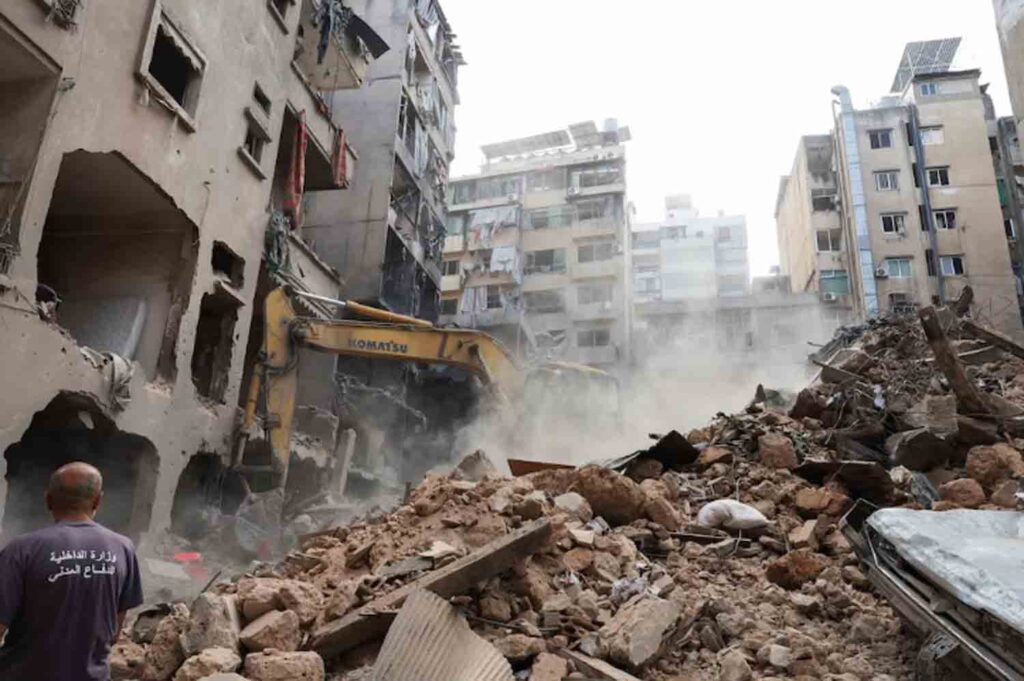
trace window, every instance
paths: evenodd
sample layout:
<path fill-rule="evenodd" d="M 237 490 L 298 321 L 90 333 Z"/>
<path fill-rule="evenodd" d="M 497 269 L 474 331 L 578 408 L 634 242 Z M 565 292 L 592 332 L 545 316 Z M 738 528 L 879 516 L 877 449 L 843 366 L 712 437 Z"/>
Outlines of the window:
<path fill-rule="evenodd" d="M 524 293 L 524 303 L 527 311 L 538 314 L 563 312 L 565 309 L 565 303 L 563 291 L 558 290 L 547 290 L 545 291 L 536 291 Z"/>
<path fill-rule="evenodd" d="M 525 261 L 524 272 L 527 274 L 542 273 L 564 273 L 566 269 L 565 249 L 551 249 L 547 250 L 531 251 L 525 253 Z"/>
<path fill-rule="evenodd" d="M 892 148 L 892 129 L 884 129 L 880 130 L 869 131 L 869 137 L 871 149 Z"/>
<path fill-rule="evenodd" d="M 182 33 L 176 29 L 166 16 L 162 14 L 155 33 L 144 75 L 151 85 L 157 85 L 159 90 L 171 99 L 188 124 L 192 125 L 191 119 L 196 111 L 200 86 L 205 68 L 205 60 L 189 43 Z"/>
<path fill-rule="evenodd" d="M 957 214 L 955 209 L 943 209 L 941 210 L 933 211 L 933 215 L 935 223 L 937 229 L 955 230 L 957 226 L 956 217 Z"/>
<path fill-rule="evenodd" d="M 497 309 L 503 306 L 500 287 L 496 285 L 490 285 L 486 287 L 487 303 L 487 309 Z"/>
<path fill-rule="evenodd" d="M 892 312 L 896 314 L 914 314 L 916 311 L 916 305 L 910 299 L 907 293 L 900 292 L 889 293 L 889 303 Z"/>
<path fill-rule="evenodd" d="M 636 277 L 634 280 L 634 284 L 635 292 L 641 294 L 651 294 L 660 292 L 661 288 L 661 280 L 657 277 Z"/>
<path fill-rule="evenodd" d="M 715 235 L 716 242 L 729 242 L 731 239 L 731 228 L 727 226 L 723 226 L 716 228 Z"/>
<path fill-rule="evenodd" d="M 939 83 L 929 82 L 920 84 L 919 91 L 922 96 L 937 96 L 940 92 Z"/>
<path fill-rule="evenodd" d="M 257 105 L 265 114 L 269 115 L 271 110 L 271 102 L 269 98 L 258 83 L 254 84 L 253 100 Z"/>
<path fill-rule="evenodd" d="M 576 202 L 576 207 L 577 219 L 581 222 L 589 220 L 595 220 L 614 216 L 614 205 L 611 198 L 605 198 L 603 199 L 594 199 Z"/>
<path fill-rule="evenodd" d="M 623 181 L 622 167 L 619 163 L 596 164 L 582 169 L 576 169 L 571 172 L 571 181 L 570 186 L 578 189 L 616 184 Z"/>
<path fill-rule="evenodd" d="M 522 186 L 522 178 L 518 176 L 504 176 L 453 183 L 453 204 L 469 203 L 480 200 L 500 198 L 506 198 L 520 195 Z"/>
<path fill-rule="evenodd" d="M 658 264 L 642 264 L 634 262 L 633 268 L 635 273 L 658 273 L 660 268 Z"/>
<path fill-rule="evenodd" d="M 284 30 L 287 31 L 287 24 L 286 22 L 289 8 L 293 4 L 293 0 L 268 0 L 268 6 L 275 18 Z"/>
<path fill-rule="evenodd" d="M 441 300 L 441 304 L 440 315 L 456 315 L 458 310 L 458 298 L 445 298 Z"/>
<path fill-rule="evenodd" d="M 578 304 L 583 305 L 598 303 L 607 303 L 613 301 L 613 284 L 610 282 L 599 283 L 580 285 L 577 290 L 577 300 Z"/>
<path fill-rule="evenodd" d="M 929 127 L 922 127 L 920 130 L 921 141 L 923 145 L 938 145 L 944 143 L 944 130 L 942 126 L 931 126 Z"/>
<path fill-rule="evenodd" d="M 836 295 L 848 295 L 850 292 L 850 286 L 848 273 L 844 270 L 821 270 L 819 278 L 820 289 L 822 293 L 830 293 Z"/>
<path fill-rule="evenodd" d="M 841 229 L 829 229 L 825 230 L 816 230 L 817 252 L 840 252 L 842 247 Z"/>
<path fill-rule="evenodd" d="M 447 260 L 443 262 L 442 271 L 443 276 L 451 276 L 460 274 L 460 262 L 457 260 Z"/>
<path fill-rule="evenodd" d="M 564 205 L 547 208 L 544 208 L 532 210 L 527 213 L 527 219 L 526 223 L 529 228 L 536 229 L 548 229 L 563 228 L 571 226 L 574 220 L 574 212 L 571 206 Z"/>
<path fill-rule="evenodd" d="M 220 241 L 214 241 L 211 254 L 211 267 L 214 273 L 225 279 L 233 288 L 241 288 L 244 283 L 244 273 L 245 261 L 231 250 L 226 244 Z"/>
<path fill-rule="evenodd" d="M 882 231 L 886 234 L 901 234 L 905 232 L 905 214 L 883 214 L 881 217 Z"/>
<path fill-rule="evenodd" d="M 895 170 L 889 171 L 882 171 L 874 173 L 876 188 L 879 191 L 897 191 L 899 188 L 899 171 Z"/>
<path fill-rule="evenodd" d="M 1015 226 L 1012 218 L 1004 219 L 1004 231 L 1007 238 L 1011 239 L 1015 239 Z"/>
<path fill-rule="evenodd" d="M 266 144 L 270 141 L 270 136 L 262 113 L 258 113 L 251 107 L 247 107 L 245 111 L 246 123 L 246 134 L 242 146 L 239 150 L 240 154 L 245 162 L 259 177 L 265 177 L 262 167 L 263 155 Z"/>
<path fill-rule="evenodd" d="M 964 257 L 957 255 L 951 256 L 940 256 L 940 265 L 941 271 L 944 276 L 961 276 L 965 274 Z"/>
<path fill-rule="evenodd" d="M 577 332 L 577 343 L 578 347 L 604 347 L 610 345 L 610 329 L 590 329 Z"/>
<path fill-rule="evenodd" d="M 927 169 L 927 179 L 929 187 L 942 186 L 949 186 L 950 182 L 949 177 L 949 167 L 935 167 Z"/>
<path fill-rule="evenodd" d="M 889 258 L 885 260 L 886 268 L 889 277 L 894 278 L 910 278 L 912 275 L 911 260 L 908 258 Z"/>
<path fill-rule="evenodd" d="M 552 169 L 537 171 L 531 173 L 527 175 L 527 192 L 540 192 L 565 189 L 566 185 L 566 172 L 564 168 Z"/>
<path fill-rule="evenodd" d="M 604 242 L 602 243 L 588 244 L 582 245 L 578 248 L 577 259 L 578 263 L 585 263 L 611 260 L 615 255 L 615 242 Z"/>

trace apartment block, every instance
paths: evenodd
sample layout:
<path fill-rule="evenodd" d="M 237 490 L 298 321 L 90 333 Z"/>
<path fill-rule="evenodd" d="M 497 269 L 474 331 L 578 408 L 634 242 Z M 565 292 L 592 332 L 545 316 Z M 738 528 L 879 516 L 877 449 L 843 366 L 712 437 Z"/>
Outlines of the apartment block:
<path fill-rule="evenodd" d="M 1017 281 L 1012 270 L 986 112 L 986 101 L 977 70 L 951 71 L 949 65 L 959 40 L 908 44 L 893 92 L 872 108 L 856 110 L 845 87 L 834 88 L 838 106 L 829 173 L 825 173 L 825 137 L 804 138 L 800 145 L 792 174 L 782 181 L 776 215 L 783 271 L 797 291 L 817 291 L 826 299 L 847 304 L 860 315 L 871 316 L 893 312 L 905 312 L 955 299 L 968 283 L 975 292 L 974 315 L 1009 333 L 1021 332 Z M 825 198 L 833 182 L 836 188 L 834 198 Z M 930 52 L 945 58 L 921 59 Z M 916 63 L 928 65 L 918 69 L 907 67 Z"/>
<path fill-rule="evenodd" d="M 329 108 L 335 121 L 346 121 L 346 136 L 359 151 L 359 165 L 347 190 L 313 193 L 307 213 L 308 232 L 320 257 L 345 274 L 347 295 L 360 301 L 433 321 L 437 319 L 446 213 L 445 202 L 450 164 L 454 156 L 454 109 L 458 102 L 458 67 L 464 62 L 449 24 L 437 0 L 353 0 L 345 4 L 364 18 L 392 49 L 368 67 L 365 86 L 357 91 L 338 90 L 329 96 Z"/>
<path fill-rule="evenodd" d="M 1024 126 L 1024 0 L 993 0 L 997 29 L 1001 47 L 1008 86 L 1016 127 Z"/>
<path fill-rule="evenodd" d="M 485 161 L 480 173 L 451 181 L 448 230 L 444 251 L 444 277 L 442 281 L 442 321 L 486 330 L 511 346 L 520 357 L 565 360 L 606 368 L 613 367 L 626 357 L 624 240 L 627 233 L 625 143 L 629 138 L 629 130 L 608 119 L 600 130 L 593 121 L 533 136 L 483 146 Z"/>
<path fill-rule="evenodd" d="M 6 0 L 0 4 L 0 316 L 0 370 L 6 390 L 0 391 L 0 512 L 5 536 L 47 523 L 41 496 L 51 470 L 68 460 L 82 459 L 98 465 L 107 481 L 100 521 L 143 542 L 162 529 L 184 530 L 202 509 L 205 488 L 227 471 L 245 368 L 258 355 L 261 293 L 282 283 L 325 296 L 338 296 L 339 274 L 315 256 L 303 237 L 303 193 L 345 187 L 357 157 L 345 138 L 343 121 L 330 119 L 321 92 L 334 87 L 355 87 L 382 46 L 379 37 L 354 14 L 344 26 L 323 21 L 323 12 L 341 11 L 340 2 L 227 0 L 200 4 L 183 0 L 108 0 L 100 2 Z M 313 305 L 308 313 L 331 314 Z"/>

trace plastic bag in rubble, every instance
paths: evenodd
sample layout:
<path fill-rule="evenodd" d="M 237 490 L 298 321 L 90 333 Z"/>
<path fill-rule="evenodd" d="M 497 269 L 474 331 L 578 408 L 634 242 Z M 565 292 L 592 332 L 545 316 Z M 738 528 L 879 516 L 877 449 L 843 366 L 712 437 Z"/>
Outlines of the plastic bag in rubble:
<path fill-rule="evenodd" d="M 700 509 L 697 518 L 697 523 L 703 526 L 713 528 L 723 527 L 735 530 L 750 530 L 765 527 L 769 521 L 760 511 L 748 505 L 732 499 L 720 499 L 707 504 Z"/>

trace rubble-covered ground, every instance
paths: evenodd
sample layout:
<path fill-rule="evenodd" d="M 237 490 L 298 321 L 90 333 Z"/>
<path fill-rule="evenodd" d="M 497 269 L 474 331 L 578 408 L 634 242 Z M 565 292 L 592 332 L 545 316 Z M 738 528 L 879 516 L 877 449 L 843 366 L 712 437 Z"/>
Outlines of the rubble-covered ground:
<path fill-rule="evenodd" d="M 178 604 L 142 614 L 112 655 L 113 679 L 196 681 L 218 672 L 235 672 L 252 681 L 295 679 L 370 679 L 380 639 L 321 657 L 325 631 L 366 611 L 375 600 L 444 568 L 520 528 L 551 527 L 540 549 L 517 555 L 448 600 L 476 632 L 502 652 L 519 679 L 595 678 L 593 671 L 576 668 L 581 659 L 600 659 L 637 678 L 655 680 L 833 679 L 874 681 L 909 679 L 919 643 L 873 589 L 838 525 L 855 500 L 920 508 L 1017 508 L 1018 479 L 1024 474 L 1016 423 L 1024 397 L 1024 363 L 969 339 L 951 341 L 969 385 L 958 384 L 936 363 L 917 319 L 893 319 L 856 330 L 857 344 L 833 357 L 818 380 L 790 401 L 762 389 L 745 413 L 723 416 L 683 437 L 675 434 L 611 467 L 551 468 L 513 479 L 488 471 L 480 454 L 447 475 L 429 475 L 398 508 L 385 515 L 311 534 L 277 566 L 263 565 L 235 582 L 218 584 L 192 604 Z"/>

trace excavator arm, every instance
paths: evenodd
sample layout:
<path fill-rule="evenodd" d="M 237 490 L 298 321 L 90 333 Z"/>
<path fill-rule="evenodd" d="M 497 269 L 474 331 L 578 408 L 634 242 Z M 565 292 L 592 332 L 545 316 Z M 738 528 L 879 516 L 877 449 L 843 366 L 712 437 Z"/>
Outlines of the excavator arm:
<path fill-rule="evenodd" d="M 278 287 L 266 298 L 264 344 L 261 360 L 254 370 L 246 404 L 242 434 L 235 458 L 235 465 L 240 467 L 248 437 L 258 426 L 257 411 L 261 412 L 264 435 L 271 452 L 274 471 L 280 476 L 278 485 L 283 487 L 286 479 L 297 384 L 298 350 L 304 348 L 331 354 L 386 360 L 443 364 L 459 367 L 474 374 L 495 393 L 496 398 L 507 406 L 522 393 L 525 376 L 509 353 L 499 341 L 477 330 L 438 328 L 425 321 L 353 303 L 341 303 L 352 312 L 377 320 L 372 322 L 344 320 L 325 321 L 299 316 L 296 312 L 288 291 Z"/>

